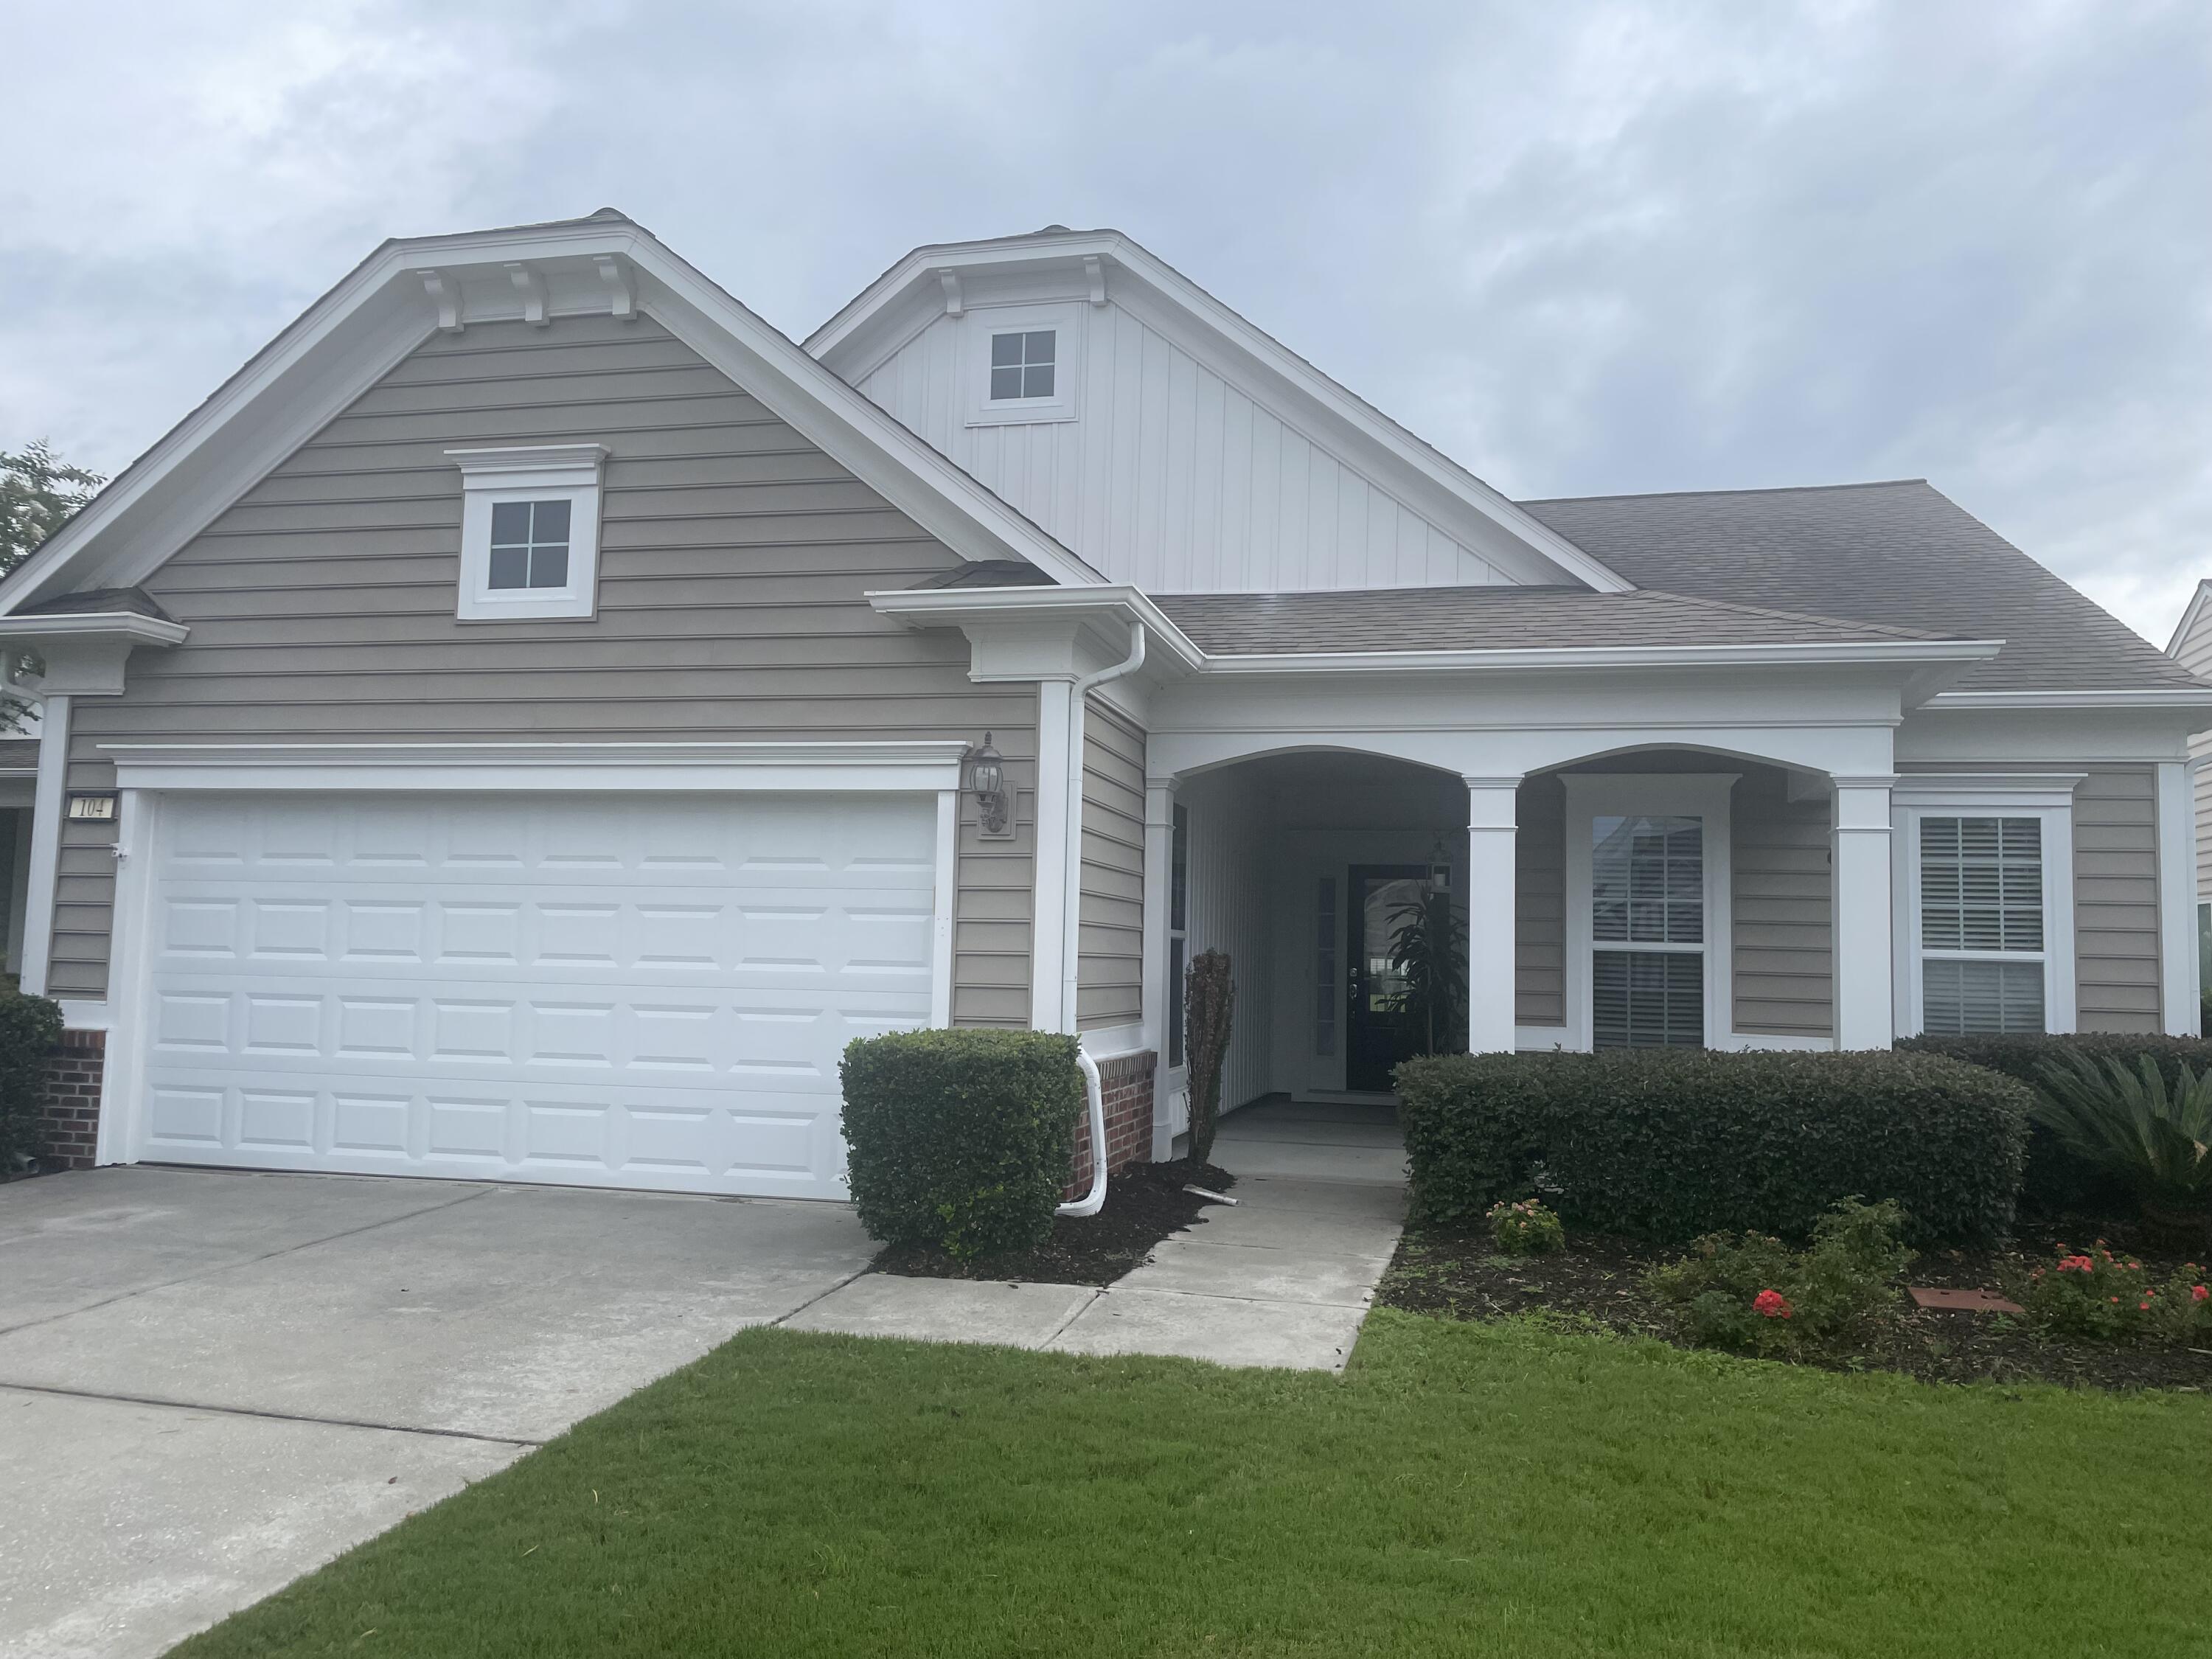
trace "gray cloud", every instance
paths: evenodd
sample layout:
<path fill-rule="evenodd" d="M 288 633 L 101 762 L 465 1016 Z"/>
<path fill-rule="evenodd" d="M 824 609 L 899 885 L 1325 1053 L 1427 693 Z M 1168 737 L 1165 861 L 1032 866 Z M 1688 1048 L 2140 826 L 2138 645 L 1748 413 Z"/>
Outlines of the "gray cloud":
<path fill-rule="evenodd" d="M 624 207 L 789 332 L 800 335 L 911 244 L 1063 223 L 1116 225 L 1512 494 L 1735 487 L 1923 474 L 2148 634 L 2161 638 L 2200 570 L 2212 524 L 2212 15 L 2194 0 L 2045 0 L 2029 3 L 1236 5 L 1023 6 L 377 3 L 279 12 L 246 4 L 58 8 L 11 22 L 11 46 L 46 69 L 11 87 L 10 151 L 31 161 L 0 181 L 0 444 L 48 433 L 69 453 L 111 471 L 148 443 L 382 237 Z"/>

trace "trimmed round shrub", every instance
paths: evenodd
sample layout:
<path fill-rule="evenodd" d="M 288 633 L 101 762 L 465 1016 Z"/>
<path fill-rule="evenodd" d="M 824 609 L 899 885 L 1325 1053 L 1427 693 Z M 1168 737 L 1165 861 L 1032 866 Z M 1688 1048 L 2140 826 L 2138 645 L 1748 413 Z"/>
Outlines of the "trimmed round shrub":
<path fill-rule="evenodd" d="M 964 1260 L 1033 1246 L 1046 1237 L 1072 1168 L 1076 1127 L 1086 1102 L 1074 1036 L 1061 1034 L 990 1030 L 926 1030 L 854 1040 L 840 1062 L 849 1184 L 858 1217 L 872 1236 L 886 1243 L 928 1243 Z"/>
<path fill-rule="evenodd" d="M 1686 1049 L 1637 1049 L 1601 1053 L 1442 1056 L 1410 1060 L 1396 1072 L 1417 1213 L 1431 1219 L 1473 1222 L 1500 1200 L 1536 1187 L 1571 1224 L 1673 1243 L 1726 1230 L 1806 1238 L 1839 1200 L 1894 1200 L 1904 1208 L 1908 1237 L 1916 1243 L 1993 1243 L 2009 1233 L 2021 1176 L 2030 1098 L 2025 1087 L 1986 1069 L 1934 1054 L 1895 1053 L 1715 1053 Z"/>
<path fill-rule="evenodd" d="M 1914 1037 L 1900 1041 L 1899 1048 L 1948 1056 L 1986 1067 L 2035 1088 L 2040 1087 L 2042 1067 L 2070 1051 L 2099 1060 L 2112 1058 L 2134 1071 L 2143 1055 L 2154 1057 L 2169 1087 L 2177 1081 L 2179 1066 L 2185 1063 L 2199 1076 L 2212 1067 L 2212 1041 L 2191 1036 L 2106 1032 Z M 2045 1216 L 2075 1213 L 2105 1215 L 2130 1212 L 2135 1197 L 2125 1182 L 2069 1151 L 2048 1127 L 2031 1124 L 2020 1203 L 2022 1212 Z"/>
<path fill-rule="evenodd" d="M 0 1171 L 10 1172 L 37 1153 L 33 1125 L 41 1105 L 48 1055 L 60 1037 L 64 1022 L 58 1005 L 47 998 L 0 992 Z"/>

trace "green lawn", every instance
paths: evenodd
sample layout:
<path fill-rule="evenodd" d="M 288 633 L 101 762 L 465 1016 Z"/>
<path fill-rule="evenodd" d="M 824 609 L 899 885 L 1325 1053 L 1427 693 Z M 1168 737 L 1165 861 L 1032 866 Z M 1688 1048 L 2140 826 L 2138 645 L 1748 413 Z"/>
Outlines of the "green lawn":
<path fill-rule="evenodd" d="M 1374 1315 L 1346 1378 L 1218 1370 L 1167 1360 L 1096 1360 L 755 1331 L 176 1651 L 181 1659 L 252 1655 L 1527 1655 L 2193 1656 L 2212 1643 L 2203 1538 L 2212 1486 L 2212 1400 L 1921 1385 L 1891 1375 L 1844 1376 L 1516 1325 L 1466 1325 L 1384 1310 Z"/>

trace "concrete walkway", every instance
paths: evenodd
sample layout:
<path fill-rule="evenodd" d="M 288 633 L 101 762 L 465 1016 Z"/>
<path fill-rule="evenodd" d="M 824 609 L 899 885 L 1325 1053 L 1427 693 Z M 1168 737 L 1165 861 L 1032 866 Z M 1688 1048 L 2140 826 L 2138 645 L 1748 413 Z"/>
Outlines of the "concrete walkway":
<path fill-rule="evenodd" d="M 785 1321 L 793 1328 L 927 1340 L 975 1341 L 1085 1354 L 1158 1353 L 1236 1365 L 1341 1370 L 1401 1231 L 1405 1200 L 1402 1143 L 1391 1107 L 1282 1103 L 1250 1107 L 1223 1121 L 1212 1161 L 1237 1176 L 1235 1206 L 1207 1206 L 1200 1223 L 1162 1243 L 1150 1261 L 1103 1291 L 1060 1285 L 982 1283 L 866 1274 Z"/>

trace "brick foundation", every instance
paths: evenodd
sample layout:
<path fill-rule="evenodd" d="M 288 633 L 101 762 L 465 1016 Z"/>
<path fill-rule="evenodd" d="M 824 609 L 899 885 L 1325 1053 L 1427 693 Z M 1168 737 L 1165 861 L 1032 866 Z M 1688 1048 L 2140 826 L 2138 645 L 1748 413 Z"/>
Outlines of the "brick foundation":
<path fill-rule="evenodd" d="M 1109 1176 L 1134 1162 L 1151 1158 L 1157 1055 L 1147 1052 L 1110 1060 L 1100 1066 Z M 1085 1195 L 1093 1177 L 1088 1108 L 1078 1127 L 1073 1177 L 1063 1195 L 1070 1200 Z"/>
<path fill-rule="evenodd" d="M 105 1032 L 99 1030 L 65 1030 L 47 1062 L 44 1097 L 33 1127 L 33 1150 L 51 1164 L 70 1169 L 88 1169 L 94 1165 L 105 1059 Z"/>

